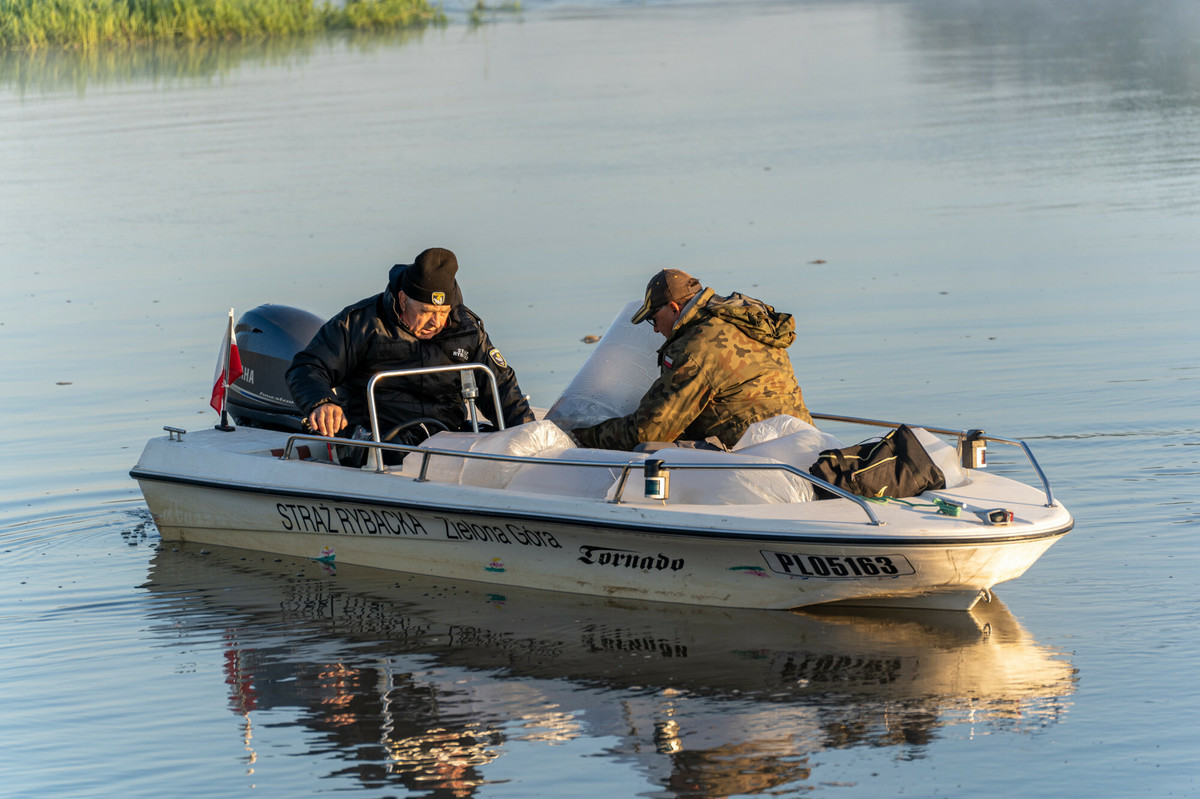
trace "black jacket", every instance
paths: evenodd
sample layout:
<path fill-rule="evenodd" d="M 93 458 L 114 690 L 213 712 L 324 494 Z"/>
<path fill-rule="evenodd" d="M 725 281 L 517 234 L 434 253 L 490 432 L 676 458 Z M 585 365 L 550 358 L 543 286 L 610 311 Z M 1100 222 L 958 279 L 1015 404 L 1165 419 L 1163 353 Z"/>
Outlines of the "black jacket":
<path fill-rule="evenodd" d="M 419 340 L 401 325 L 397 292 L 406 265 L 398 265 L 391 270 L 387 290 L 345 308 L 322 327 L 305 349 L 296 354 L 285 376 L 295 402 L 305 416 L 324 399 L 341 403 L 351 430 L 356 424 L 371 430 L 366 392 L 369 379 L 379 371 L 474 362 L 486 364 L 496 377 L 506 427 L 533 421 L 532 413 L 518 386 L 516 375 L 490 341 L 479 317 L 464 305 L 457 283 L 450 297 L 452 308 L 448 325 L 431 340 Z M 451 430 L 469 429 L 469 421 L 461 396 L 460 373 L 452 372 L 383 380 L 376 386 L 376 405 L 382 434 L 403 422 L 420 417 L 431 417 L 445 423 Z M 475 371 L 479 392 L 477 404 L 482 417 L 494 421 L 494 405 L 487 376 Z"/>

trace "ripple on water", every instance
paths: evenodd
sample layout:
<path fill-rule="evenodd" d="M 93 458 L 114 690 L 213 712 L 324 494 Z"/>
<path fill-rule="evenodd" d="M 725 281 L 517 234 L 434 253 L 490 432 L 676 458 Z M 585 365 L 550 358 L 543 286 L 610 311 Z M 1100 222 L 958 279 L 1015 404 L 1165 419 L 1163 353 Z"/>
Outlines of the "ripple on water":
<path fill-rule="evenodd" d="M 3 725 L 22 733 L 5 737 L 11 768 L 5 767 L 9 785 L 44 786 L 61 795 L 96 796 L 96 764 L 110 764 L 109 777 L 129 786 L 147 778 L 161 782 L 167 774 L 186 775 L 196 767 L 188 763 L 186 748 L 168 747 L 156 752 L 156 741 L 166 741 L 178 734 L 179 720 L 172 709 L 179 707 L 179 690 L 214 690 L 220 703 L 222 680 L 201 680 L 199 685 L 182 685 L 160 679 L 163 674 L 192 675 L 201 670 L 194 646 L 208 647 L 204 639 L 163 651 L 162 642 L 171 639 L 172 621 L 147 624 L 147 610 L 170 599 L 137 590 L 145 581 L 147 563 L 159 540 L 146 507 L 134 502 L 113 502 L 107 497 L 67 513 L 29 514 L 0 526 L 0 552 L 4 553 L 8 574 L 0 589 L 6 691 L 24 699 L 6 708 Z M 146 757 L 130 759 L 122 741 L 146 748 Z M 84 741 L 91 754 L 81 760 L 75 750 Z"/>

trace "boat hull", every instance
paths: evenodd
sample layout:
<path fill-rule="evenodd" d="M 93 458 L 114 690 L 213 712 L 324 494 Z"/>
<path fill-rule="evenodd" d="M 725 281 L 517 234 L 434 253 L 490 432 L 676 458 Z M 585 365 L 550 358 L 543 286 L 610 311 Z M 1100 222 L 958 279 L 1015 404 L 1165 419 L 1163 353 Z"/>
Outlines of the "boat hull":
<path fill-rule="evenodd" d="M 778 516 L 738 516 L 738 508 L 668 509 L 418 482 L 398 475 L 367 472 L 321 463 L 286 460 L 222 446 L 235 439 L 210 441 L 205 432 L 189 435 L 197 444 L 155 438 L 133 471 L 164 540 L 198 542 L 455 579 L 602 596 L 715 606 L 784 609 L 832 602 L 968 610 L 995 584 L 1021 576 L 1072 525 L 1065 511 L 1010 530 L 957 522 L 938 532 L 938 521 L 904 526 L 913 509 L 884 507 L 882 527 L 873 526 L 857 507 L 844 499 L 805 504 L 815 516 L 802 522 Z M 1023 500 L 1036 506 L 1037 492 L 1030 490 Z"/>

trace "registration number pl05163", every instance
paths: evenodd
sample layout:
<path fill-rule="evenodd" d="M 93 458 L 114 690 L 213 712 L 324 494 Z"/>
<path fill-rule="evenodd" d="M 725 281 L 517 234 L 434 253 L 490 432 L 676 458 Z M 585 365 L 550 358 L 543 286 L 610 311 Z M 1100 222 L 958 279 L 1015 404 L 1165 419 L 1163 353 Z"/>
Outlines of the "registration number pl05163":
<path fill-rule="evenodd" d="M 876 555 L 812 555 L 761 550 L 762 555 L 773 572 L 790 576 L 852 579 L 874 577 L 889 577 L 914 574 L 915 570 L 907 559 L 900 554 Z"/>

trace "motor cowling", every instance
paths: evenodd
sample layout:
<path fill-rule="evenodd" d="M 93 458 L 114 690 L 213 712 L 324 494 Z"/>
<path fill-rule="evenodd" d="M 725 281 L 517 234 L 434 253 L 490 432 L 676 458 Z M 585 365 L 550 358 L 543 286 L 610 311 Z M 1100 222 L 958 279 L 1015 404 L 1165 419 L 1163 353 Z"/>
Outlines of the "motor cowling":
<path fill-rule="evenodd" d="M 262 427 L 292 431 L 301 431 L 301 414 L 292 398 L 284 376 L 295 354 L 308 345 L 325 320 L 305 310 L 283 305 L 263 304 L 246 312 L 236 321 L 234 333 L 243 369 L 242 375 L 229 386 L 227 406 L 236 423 L 243 426 Z"/>

